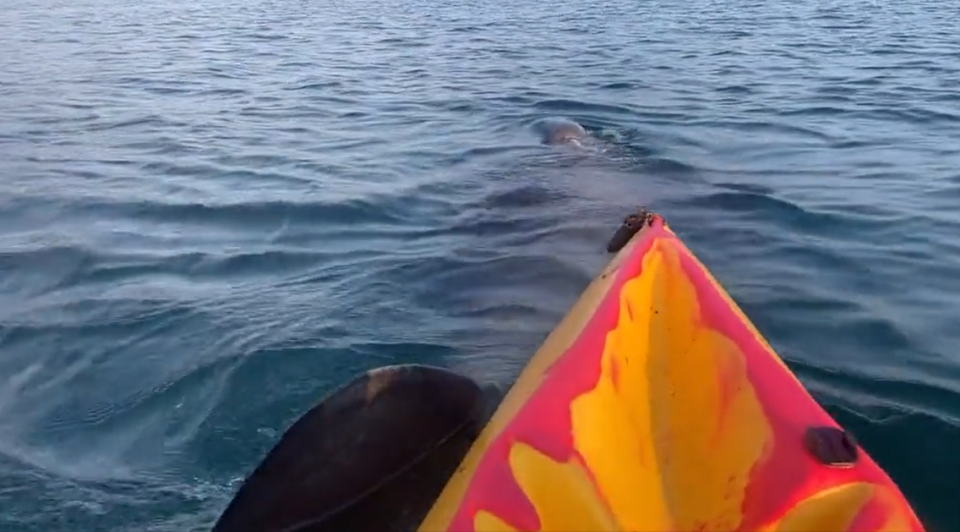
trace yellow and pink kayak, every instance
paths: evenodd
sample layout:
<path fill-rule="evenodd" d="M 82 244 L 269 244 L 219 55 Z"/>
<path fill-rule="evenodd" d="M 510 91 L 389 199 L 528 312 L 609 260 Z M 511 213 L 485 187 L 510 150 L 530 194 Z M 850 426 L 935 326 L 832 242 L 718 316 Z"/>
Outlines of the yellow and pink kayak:
<path fill-rule="evenodd" d="M 213 529 L 218 532 L 293 530 L 500 531 L 919 531 L 924 529 L 900 490 L 854 439 L 821 408 L 710 273 L 659 216 L 643 211 L 627 219 L 610 246 L 617 254 L 548 337 L 504 398 L 467 378 L 445 370 L 423 366 L 393 366 L 368 372 L 335 392 L 296 422 L 246 481 Z"/>

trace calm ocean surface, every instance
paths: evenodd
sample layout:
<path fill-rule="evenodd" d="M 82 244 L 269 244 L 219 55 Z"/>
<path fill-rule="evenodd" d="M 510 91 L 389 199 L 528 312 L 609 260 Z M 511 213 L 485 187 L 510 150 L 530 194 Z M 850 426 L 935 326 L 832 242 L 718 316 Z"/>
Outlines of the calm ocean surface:
<path fill-rule="evenodd" d="M 21 0 L 4 2 L 0 22 L 0 531 L 80 531 L 205 530 L 281 431 L 333 386 L 362 370 L 399 361 L 439 364 L 506 385 L 608 259 L 603 247 L 622 217 L 641 202 L 663 213 L 815 394 L 897 481 L 933 531 L 960 528 L 960 41 L 960 0 L 583 1 L 378 0 Z M 578 120 L 601 141 L 588 153 L 540 145 L 533 125 L 551 116 Z"/>

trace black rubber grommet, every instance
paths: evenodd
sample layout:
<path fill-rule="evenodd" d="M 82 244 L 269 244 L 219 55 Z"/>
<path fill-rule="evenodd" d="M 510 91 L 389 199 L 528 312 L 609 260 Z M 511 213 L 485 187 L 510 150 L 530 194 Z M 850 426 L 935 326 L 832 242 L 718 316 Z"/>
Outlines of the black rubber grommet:
<path fill-rule="evenodd" d="M 818 461 L 826 466 L 845 468 L 852 467 L 857 461 L 859 452 L 857 443 L 853 435 L 840 428 L 827 426 L 819 426 L 806 429 L 803 439 L 806 450 Z"/>

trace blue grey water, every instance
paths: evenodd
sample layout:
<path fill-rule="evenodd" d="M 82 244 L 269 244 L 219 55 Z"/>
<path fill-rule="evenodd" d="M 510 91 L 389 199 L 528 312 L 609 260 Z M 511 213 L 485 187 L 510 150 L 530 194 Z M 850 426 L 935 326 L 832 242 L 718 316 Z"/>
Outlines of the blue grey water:
<path fill-rule="evenodd" d="M 960 3 L 956 0 L 686 0 L 511 0 L 244 0 L 20 0 L 3 3 L 0 19 L 0 530 L 77 531 L 203 530 L 210 526 L 244 476 L 291 422 L 331 388 L 365 368 L 404 361 L 442 365 L 506 385 L 607 259 L 603 246 L 622 217 L 640 203 L 662 212 L 824 405 L 894 477 L 931 530 L 960 528 L 960 120 Z M 533 127 L 538 120 L 564 117 L 581 122 L 599 142 L 588 151 L 541 145 Z"/>

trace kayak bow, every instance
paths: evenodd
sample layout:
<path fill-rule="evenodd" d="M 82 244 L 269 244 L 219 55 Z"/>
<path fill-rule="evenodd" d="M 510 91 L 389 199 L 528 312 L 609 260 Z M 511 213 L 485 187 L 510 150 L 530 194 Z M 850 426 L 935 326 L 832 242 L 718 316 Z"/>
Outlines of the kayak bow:
<path fill-rule="evenodd" d="M 821 408 L 719 284 L 659 216 L 643 212 L 628 219 L 609 247 L 618 253 L 542 345 L 492 415 L 489 395 L 453 373 L 416 366 L 372 391 L 369 376 L 346 410 L 369 449 L 353 451 L 342 442 L 340 456 L 295 467 L 274 457 L 280 452 L 319 454 L 322 442 L 344 437 L 340 425 L 329 419 L 297 434 L 293 426 L 241 490 L 214 530 L 232 532 L 225 522 L 256 524 L 259 530 L 334 530 L 348 523 L 361 529 L 439 531 L 569 530 L 574 531 L 775 530 L 920 531 L 924 529 L 899 489 L 869 455 Z M 393 413 L 389 424 L 371 413 L 379 395 L 407 381 L 416 375 L 415 389 L 456 386 L 457 396 L 442 414 L 426 397 L 417 412 Z M 329 490 L 336 479 L 327 473 L 324 488 L 306 481 L 311 467 L 348 474 L 347 463 L 373 482 L 354 483 L 335 505 L 316 500 L 315 492 Z M 402 437 L 419 439 L 408 453 L 394 450 L 404 414 L 418 430 Z M 385 494 L 409 500 L 402 510 L 384 511 Z M 250 517 L 256 515 L 290 515 L 284 504 L 302 514 L 295 521 Z M 297 423 L 334 403 L 343 405 L 343 392 L 326 400 Z"/>
<path fill-rule="evenodd" d="M 870 457 L 818 405 L 719 284 L 658 215 L 642 215 L 643 227 L 587 290 L 533 358 L 474 445 L 419 530 L 797 530 L 918 530 L 922 527 L 898 489 Z"/>

